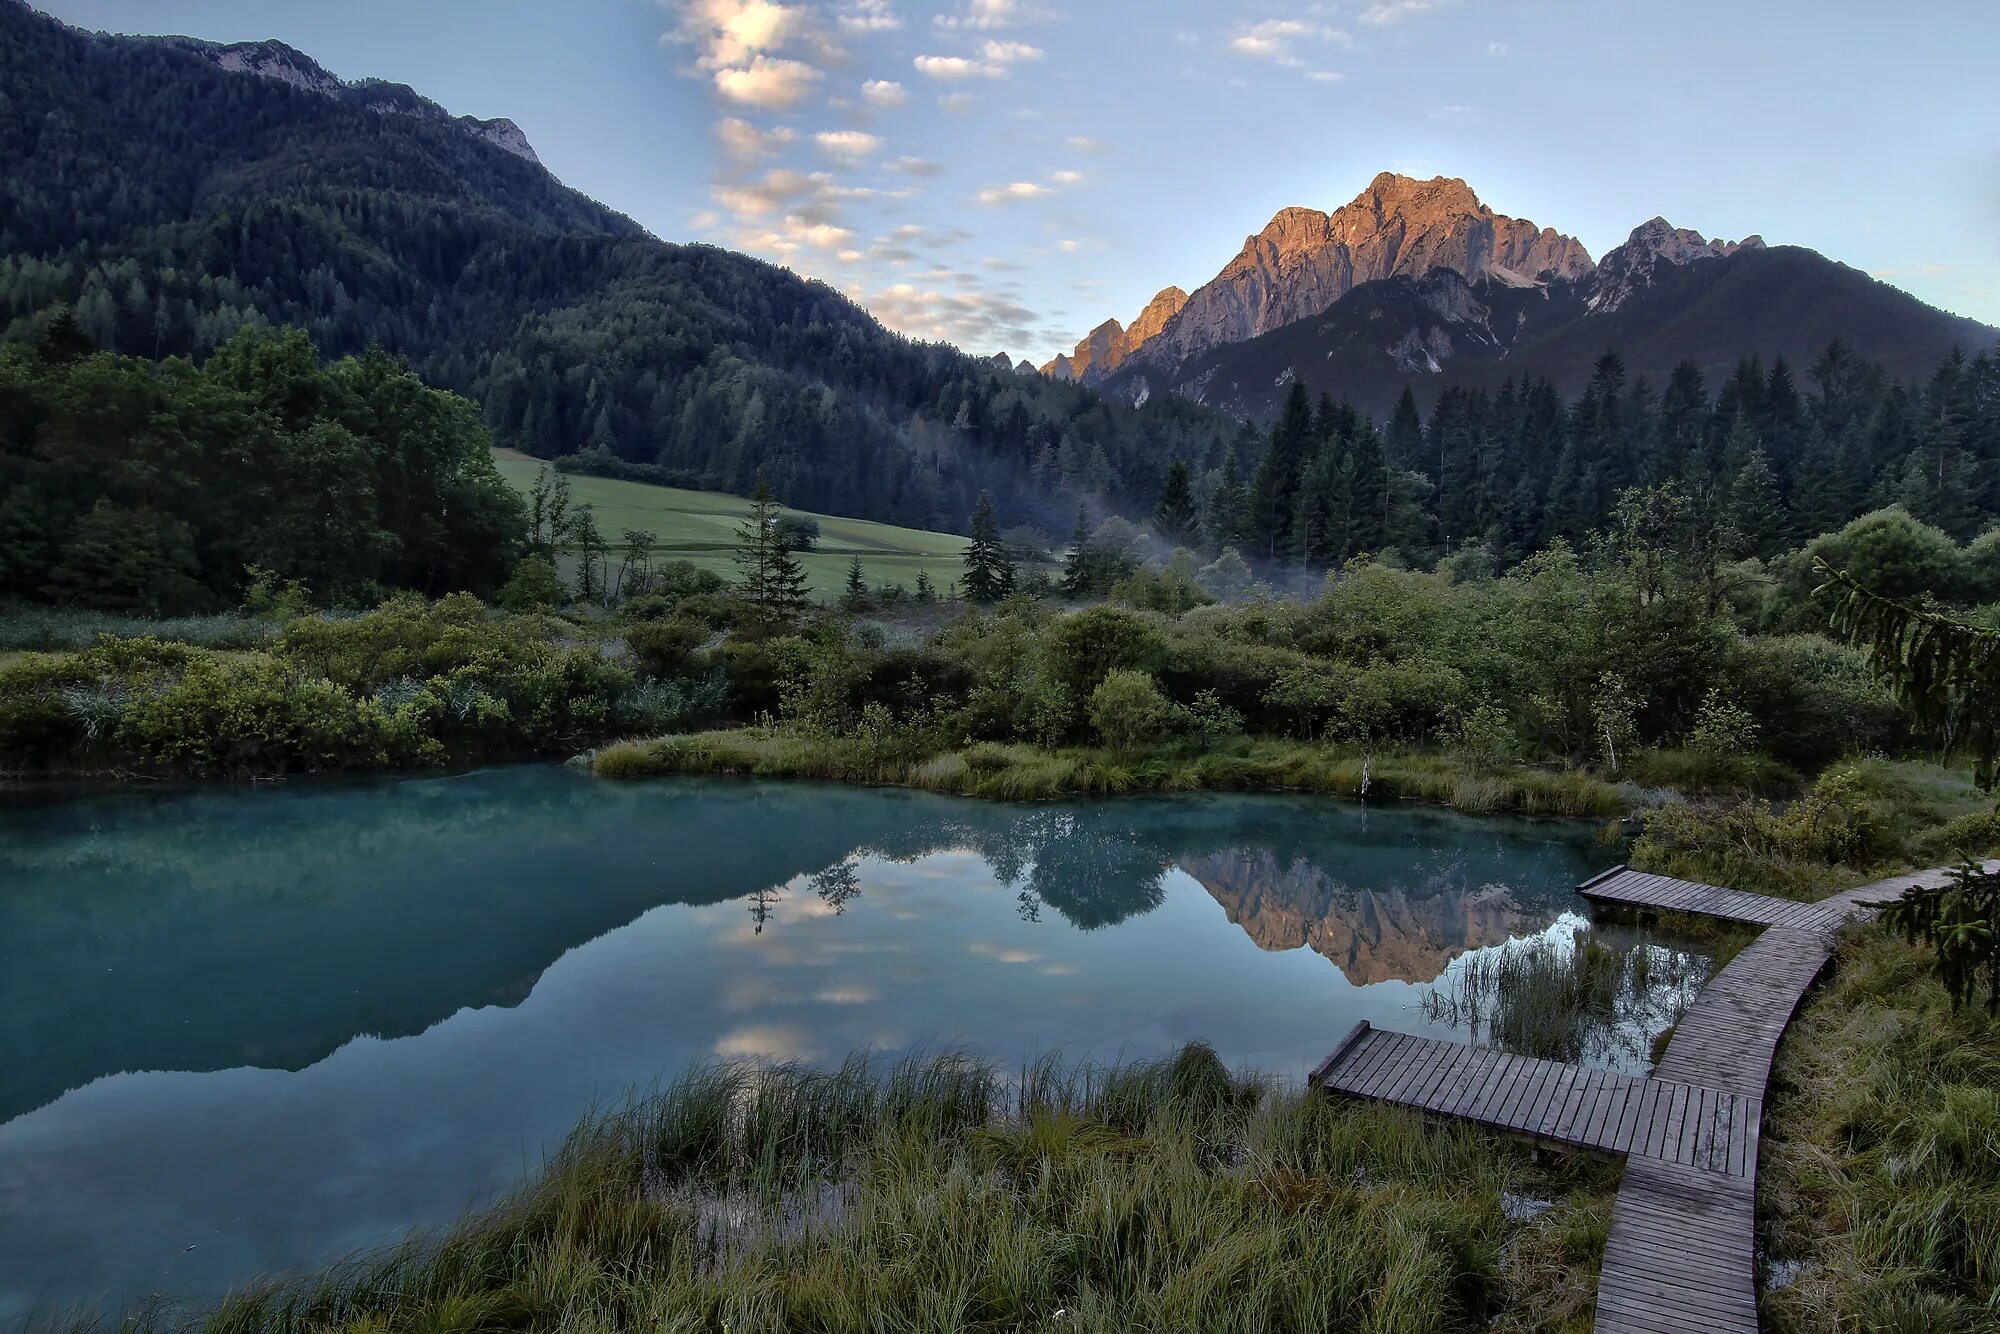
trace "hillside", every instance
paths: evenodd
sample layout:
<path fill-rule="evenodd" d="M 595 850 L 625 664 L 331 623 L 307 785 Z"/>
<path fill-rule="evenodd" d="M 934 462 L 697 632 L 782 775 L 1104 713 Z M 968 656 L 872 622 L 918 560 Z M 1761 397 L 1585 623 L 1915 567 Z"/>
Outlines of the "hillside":
<path fill-rule="evenodd" d="M 571 474 L 568 479 L 574 503 L 591 505 L 600 531 L 615 545 L 626 530 L 646 531 L 659 540 L 662 557 L 683 560 L 732 580 L 737 575 L 733 558 L 739 529 L 750 506 L 742 497 L 614 479 Z M 967 540 L 955 535 L 800 510 L 788 511 L 819 523 L 818 546 L 800 557 L 815 597 L 835 597 L 843 590 L 851 559 L 859 556 L 870 588 L 891 584 L 913 591 L 918 572 L 926 572 L 937 589 L 946 590 L 963 572 L 961 556 Z M 493 459 L 502 477 L 525 498 L 544 462 L 514 450 L 495 450 Z"/>
<path fill-rule="evenodd" d="M 784 502 L 924 527 L 962 526 L 982 490 L 991 490 L 1005 517 L 1065 529 L 1081 499 L 1147 509 L 1173 453 L 1213 465 L 1234 426 L 1184 403 L 1114 409 L 1079 387 L 1058 385 L 891 333 L 831 287 L 717 247 L 669 244 L 557 181 L 499 123 L 465 122 L 400 86 L 332 81 L 309 56 L 274 42 L 240 47 L 83 33 L 11 2 L 0 11 L 0 310 L 10 338 L 34 337 L 68 303 L 97 345 L 137 355 L 203 357 L 246 321 L 300 325 L 328 357 L 380 346 L 407 359 L 428 382 L 474 397 L 501 443 L 545 458 L 600 446 L 630 461 L 664 466 L 701 488 L 745 493 L 761 469 Z"/>

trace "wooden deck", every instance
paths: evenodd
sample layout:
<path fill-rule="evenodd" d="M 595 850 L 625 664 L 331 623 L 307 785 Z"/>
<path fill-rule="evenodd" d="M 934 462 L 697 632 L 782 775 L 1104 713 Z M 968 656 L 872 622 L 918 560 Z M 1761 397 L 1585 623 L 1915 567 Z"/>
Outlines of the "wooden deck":
<path fill-rule="evenodd" d="M 1620 866 L 1578 888 L 1590 900 L 1648 910 L 1699 913 L 1767 928 L 1704 986 L 1677 1027 L 1650 1079 L 1599 1071 L 1357 1025 L 1310 1075 L 1311 1085 L 1336 1094 L 1377 1099 L 1561 1146 L 1626 1156 L 1599 1279 L 1595 1329 L 1602 1334 L 1752 1334 L 1756 1331 L 1755 1180 L 1763 1096 L 1778 1043 L 1799 1001 L 1826 964 L 1837 925 L 1917 885 L 1948 874 L 1939 870 L 1885 880 L 1809 904 L 1638 873 Z"/>

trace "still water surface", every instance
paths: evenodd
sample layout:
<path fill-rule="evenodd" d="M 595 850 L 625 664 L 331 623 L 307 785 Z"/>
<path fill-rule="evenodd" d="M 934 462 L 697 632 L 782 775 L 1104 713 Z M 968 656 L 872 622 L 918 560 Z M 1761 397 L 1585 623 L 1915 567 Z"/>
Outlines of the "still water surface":
<path fill-rule="evenodd" d="M 1457 956 L 1570 925 L 1584 908 L 1569 889 L 1608 859 L 1586 828 L 1295 798 L 1209 796 L 1021 807 L 893 791 L 698 781 L 611 785 L 555 767 L 528 766 L 406 781 L 104 794 L 0 803 L 0 1325 L 55 1306 L 118 1307 L 154 1293 L 205 1296 L 257 1273 L 293 1269 L 451 1217 L 518 1182 L 584 1111 L 709 1057 L 835 1060 L 859 1046 L 891 1054 L 924 1042 L 965 1044 L 1010 1064 L 1052 1048 L 1099 1059 L 1149 1056 L 1201 1037 L 1229 1061 L 1299 1078 L 1355 1020 L 1432 1030 L 1417 1004 Z"/>

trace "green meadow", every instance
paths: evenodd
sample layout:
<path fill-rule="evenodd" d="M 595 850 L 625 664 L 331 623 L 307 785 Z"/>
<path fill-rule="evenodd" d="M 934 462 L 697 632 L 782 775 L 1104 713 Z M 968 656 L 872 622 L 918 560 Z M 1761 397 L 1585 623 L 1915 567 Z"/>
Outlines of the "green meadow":
<path fill-rule="evenodd" d="M 626 530 L 651 532 L 658 540 L 663 554 L 733 578 L 732 556 L 749 500 L 731 495 L 574 474 L 568 477 L 574 503 L 592 505 L 600 533 L 616 548 Z M 961 554 L 968 540 L 956 535 L 792 509 L 784 511 L 816 520 L 821 530 L 817 548 L 800 554 L 815 597 L 836 597 L 844 587 L 850 562 L 858 554 L 870 588 L 892 584 L 913 590 L 918 573 L 923 570 L 942 593 L 962 572 Z M 503 477 L 525 496 L 545 462 L 514 450 L 495 449 L 492 456 Z"/>

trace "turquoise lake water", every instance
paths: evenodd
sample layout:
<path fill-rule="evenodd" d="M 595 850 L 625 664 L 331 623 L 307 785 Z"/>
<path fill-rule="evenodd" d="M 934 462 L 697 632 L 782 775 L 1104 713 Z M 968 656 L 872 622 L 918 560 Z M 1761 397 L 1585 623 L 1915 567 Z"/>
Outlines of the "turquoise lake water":
<path fill-rule="evenodd" d="M 1406 806 L 1367 808 L 1313 798 L 1206 796 L 1009 807 L 909 792 L 688 780 L 614 786 L 558 767 L 519 766 L 443 778 L 0 797 L 0 1324 L 74 1305 L 107 1311 L 159 1293 L 203 1299 L 251 1276 L 310 1265 L 450 1218 L 520 1181 L 583 1113 L 707 1058 L 836 1060 L 859 1046 L 890 1055 L 920 1044 L 963 1044 L 1009 1064 L 1052 1049 L 1095 1059 L 1150 1056 L 1199 1037 L 1230 1062 L 1298 1079 L 1356 1019 L 1433 1032 L 1419 1002 L 1464 954 L 1571 927 L 1587 910 L 1569 888 L 1613 859 L 1583 825 L 1483 819 Z"/>

